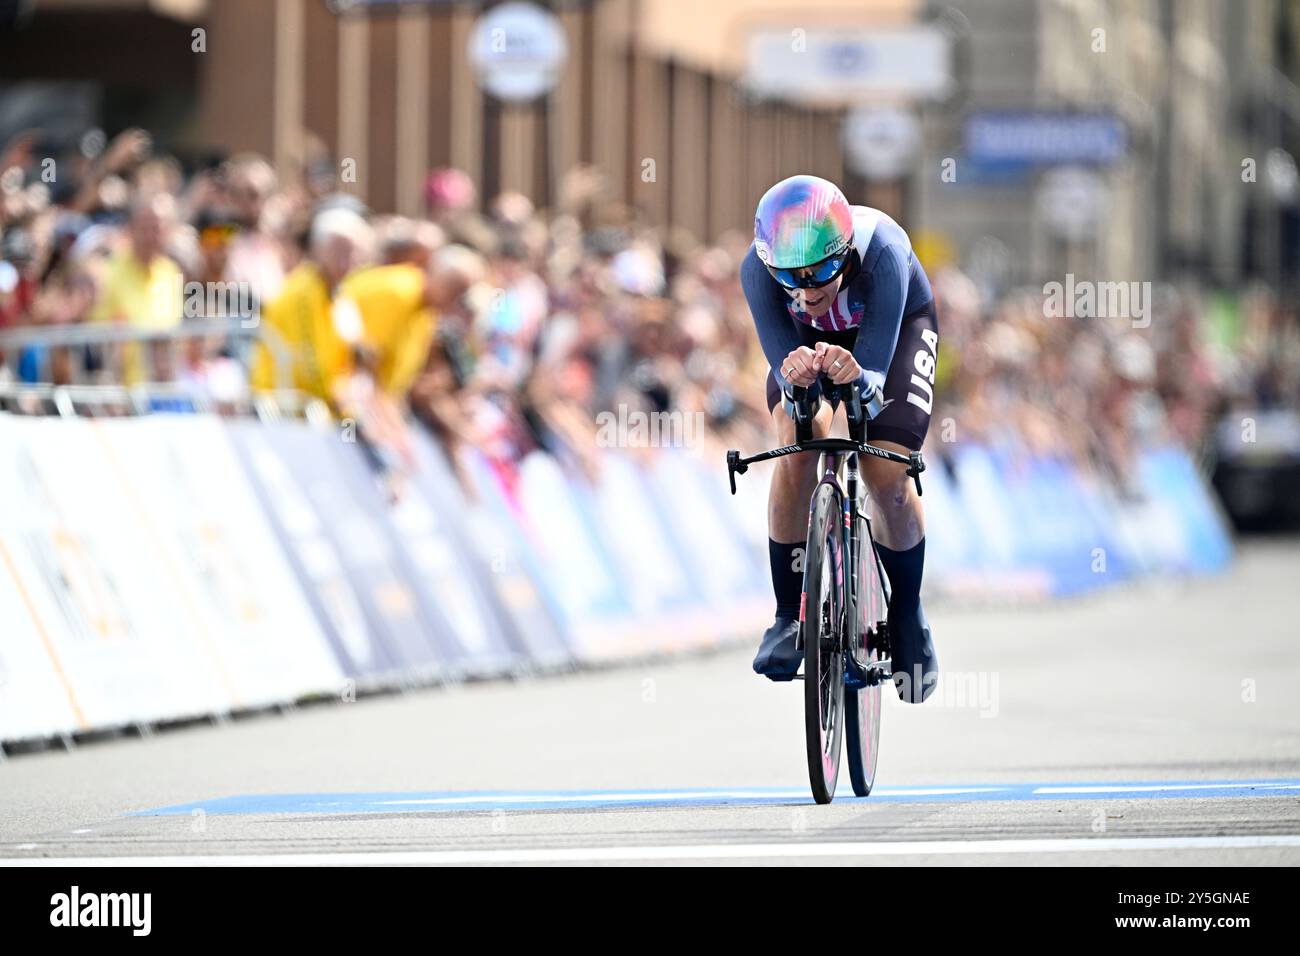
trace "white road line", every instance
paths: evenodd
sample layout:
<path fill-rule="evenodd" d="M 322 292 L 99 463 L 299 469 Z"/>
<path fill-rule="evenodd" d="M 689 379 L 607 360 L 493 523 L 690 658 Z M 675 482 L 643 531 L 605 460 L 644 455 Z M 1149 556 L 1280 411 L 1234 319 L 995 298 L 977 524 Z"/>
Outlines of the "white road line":
<path fill-rule="evenodd" d="M 570 794 L 498 794 L 399 799 L 371 801 L 369 805 L 427 805 L 505 803 L 577 803 L 600 802 L 675 802 L 708 799 L 806 799 L 809 793 L 806 789 L 785 791 L 754 791 L 746 790 L 724 791 L 644 792 Z M 1005 788 L 991 787 L 987 788 L 940 788 L 875 790 L 877 796 L 928 796 L 969 794 L 999 792 Z"/>
<path fill-rule="evenodd" d="M 807 789 L 772 792 L 730 791 L 667 793 L 646 793 L 536 794 L 495 794 L 472 796 L 454 796 L 431 798 L 415 798 L 372 801 L 370 805 L 421 805 L 521 803 L 577 803 L 600 802 L 652 802 L 656 801 L 671 802 L 698 799 L 752 799 L 759 798 L 782 799 L 796 799 L 807 798 Z"/>
<path fill-rule="evenodd" d="M 1200 790 L 1217 790 L 1251 788 L 1281 790 L 1293 790 L 1300 789 L 1300 784 L 1254 783 L 1247 781 L 1232 783 L 1149 785 L 1089 786 L 1047 786 L 1035 788 L 1032 792 L 1036 794 L 1095 793 L 1133 793 L 1167 791 Z"/>
<path fill-rule="evenodd" d="M 576 863 L 626 861 L 913 856 L 921 855 L 1024 854 L 1170 850 L 1218 850 L 1300 847 L 1300 835 L 1169 837 L 1153 838 L 1087 838 L 957 841 L 798 843 L 627 846 L 574 848 L 333 853 L 305 854 L 143 857 L 131 856 L 66 858 L 0 859 L 0 867 L 257 866 L 423 865 L 517 863 Z"/>

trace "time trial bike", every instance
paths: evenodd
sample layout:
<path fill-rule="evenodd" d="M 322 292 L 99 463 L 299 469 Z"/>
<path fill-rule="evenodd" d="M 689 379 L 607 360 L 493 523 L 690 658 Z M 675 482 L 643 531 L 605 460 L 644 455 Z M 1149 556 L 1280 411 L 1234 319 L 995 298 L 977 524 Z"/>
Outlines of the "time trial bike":
<path fill-rule="evenodd" d="M 791 394 L 797 441 L 744 459 L 735 449 L 726 453 L 731 493 L 736 494 L 736 474 L 745 474 L 749 465 L 792 454 L 819 452 L 818 481 L 810 500 L 798 645 L 804 655 L 804 668 L 797 678 L 804 681 L 807 764 L 815 802 L 830 803 L 836 791 L 842 746 L 847 752 L 853 791 L 859 797 L 868 796 L 874 784 L 880 732 L 881 685 L 891 679 L 890 642 L 887 621 L 889 583 L 873 542 L 867 487 L 859 472 L 859 455 L 871 455 L 906 465 L 920 495 L 924 464 L 920 451 L 904 456 L 866 443 L 866 424 L 886 405 L 878 388 L 864 397 L 857 383 L 837 387 L 823 377 L 819 390 L 839 399 L 845 407 L 850 438 L 813 438 L 813 419 L 821 402 L 817 391 L 794 387 Z"/>

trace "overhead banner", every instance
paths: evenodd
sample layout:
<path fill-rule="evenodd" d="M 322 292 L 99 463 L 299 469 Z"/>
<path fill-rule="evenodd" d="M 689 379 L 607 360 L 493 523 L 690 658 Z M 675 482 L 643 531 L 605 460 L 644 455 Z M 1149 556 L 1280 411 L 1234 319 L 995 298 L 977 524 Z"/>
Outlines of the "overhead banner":
<path fill-rule="evenodd" d="M 841 24 L 808 28 L 806 24 L 792 23 L 789 27 L 752 29 L 747 36 L 747 65 L 742 84 L 755 95 L 818 102 L 856 103 L 872 97 L 905 97 L 934 100 L 946 98 L 954 87 L 950 38 L 941 27 L 923 24 L 886 28 L 864 28 Z"/>
<path fill-rule="evenodd" d="M 1012 111 L 992 110 L 972 112 L 964 121 L 962 139 L 964 155 L 977 164 L 1072 165 L 1108 165 L 1123 159 L 1128 149 L 1127 128 L 1119 117 L 1112 114 L 1041 110 Z"/>

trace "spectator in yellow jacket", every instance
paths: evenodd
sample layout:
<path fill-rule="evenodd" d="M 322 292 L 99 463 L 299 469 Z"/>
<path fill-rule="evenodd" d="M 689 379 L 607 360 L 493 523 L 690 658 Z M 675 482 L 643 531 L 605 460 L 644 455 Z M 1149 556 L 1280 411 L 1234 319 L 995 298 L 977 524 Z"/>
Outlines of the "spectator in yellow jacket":
<path fill-rule="evenodd" d="M 339 295 L 355 305 L 361 321 L 361 351 L 368 359 L 377 388 L 398 401 L 405 396 L 415 378 L 424 368 L 436 327 L 436 313 L 449 308 L 483 275 L 481 260 L 464 247 L 450 246 L 433 253 L 428 270 L 409 262 L 371 267 L 353 274 L 342 283 Z"/>
<path fill-rule="evenodd" d="M 91 315 L 91 321 L 111 323 L 144 331 L 165 331 L 180 325 L 181 269 L 162 252 L 166 235 L 174 221 L 174 201 L 166 193 L 139 198 L 132 207 L 127 232 L 127 242 L 110 260 L 104 277 L 102 297 L 99 306 Z M 135 384 L 147 378 L 163 381 L 171 376 L 166 346 L 150 348 L 153 369 L 147 369 L 143 353 L 137 344 L 128 344 L 122 348 L 108 351 L 120 354 L 122 380 L 126 384 Z"/>
<path fill-rule="evenodd" d="M 295 388 L 336 407 L 336 386 L 352 369 L 352 344 L 358 332 L 341 322 L 335 296 L 344 277 L 356 266 L 367 249 L 369 228 L 359 214 L 347 209 L 330 209 L 317 215 L 311 226 L 309 256 L 287 276 L 280 294 L 262 308 L 259 341 L 253 359 L 250 379 L 253 389 Z"/>

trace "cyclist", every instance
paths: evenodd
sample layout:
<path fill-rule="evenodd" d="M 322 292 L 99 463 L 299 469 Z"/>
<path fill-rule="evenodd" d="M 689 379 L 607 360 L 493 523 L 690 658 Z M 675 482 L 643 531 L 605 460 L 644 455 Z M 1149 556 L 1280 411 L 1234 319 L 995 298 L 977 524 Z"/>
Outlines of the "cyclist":
<path fill-rule="evenodd" d="M 791 386 L 808 387 L 818 396 L 824 380 L 840 386 L 857 382 L 865 403 L 885 406 L 868 424 L 867 441 L 903 455 L 921 448 L 931 416 L 938 339 L 936 313 L 930 285 L 903 229 L 885 213 L 866 206 L 851 206 L 833 182 L 803 174 L 780 181 L 764 194 L 755 213 L 755 239 L 741 266 L 742 284 L 770 370 L 766 396 L 781 445 L 795 441 Z M 917 704 L 927 699 L 937 681 L 938 661 L 919 596 L 924 560 L 924 523 L 921 503 L 903 465 L 863 455 L 860 466 L 873 501 L 873 534 L 892 589 L 888 618 L 892 647 L 893 677 L 900 699 Z M 816 482 L 816 455 L 802 454 L 777 458 L 769 498 L 769 558 L 777 607 L 775 622 L 765 633 L 753 665 L 756 672 L 777 681 L 793 679 L 803 656 L 795 648 L 799 624 L 808 502 Z M 814 421 L 814 435 L 828 435 L 834 406 L 822 405 Z"/>

